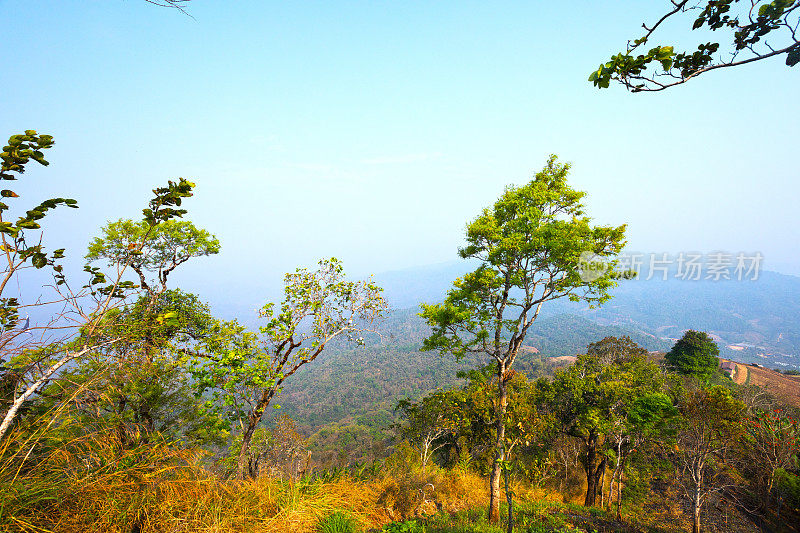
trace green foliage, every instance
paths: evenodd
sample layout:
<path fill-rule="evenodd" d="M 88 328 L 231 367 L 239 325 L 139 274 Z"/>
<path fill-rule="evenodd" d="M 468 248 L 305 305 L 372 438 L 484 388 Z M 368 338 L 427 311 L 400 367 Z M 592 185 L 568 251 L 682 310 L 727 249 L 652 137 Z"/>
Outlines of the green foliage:
<path fill-rule="evenodd" d="M 32 339 L 20 331 L 12 334 L 4 346 L 8 353 L 20 353 L 29 358 L 32 353 L 40 357 L 35 360 L 29 359 L 24 366 L 13 369 L 13 403 L 8 409 L 0 426 L 0 439 L 5 435 L 21 410 L 25 410 L 33 395 L 49 382 L 64 365 L 95 350 L 100 351 L 123 340 L 121 336 L 114 337 L 105 330 L 114 320 L 112 316 L 118 306 L 138 288 L 133 283 L 122 279 L 128 264 L 124 261 L 116 263 L 116 275 L 108 278 L 99 268 L 86 265 L 85 270 L 90 279 L 77 294 L 69 287 L 61 265 L 55 262 L 64 257 L 64 250 L 60 248 L 47 257 L 41 244 L 27 245 L 38 240 L 30 235 L 25 236 L 25 231 L 40 229 L 39 222 L 49 210 L 61 205 L 75 207 L 76 201 L 69 199 L 58 198 L 47 200 L 31 210 L 15 224 L 0 221 L 0 238 L 7 265 L 0 283 L 0 296 L 10 279 L 29 264 L 35 268 L 52 267 L 56 291 L 54 303 L 65 304 L 48 326 L 40 326 L 42 339 L 50 338 L 58 328 L 62 341 L 53 342 L 43 350 L 31 349 Z M 129 242 L 129 256 L 141 253 L 144 242 L 159 224 L 168 223 L 172 218 L 181 216 L 187 211 L 174 208 L 180 206 L 183 198 L 190 196 L 194 184 L 182 179 L 178 183 L 168 182 L 168 186 L 156 189 L 145 214 L 147 229 L 139 242 Z M 12 136 L 3 151 L 0 179 L 15 180 L 14 174 L 22 174 L 30 158 L 46 166 L 42 151 L 53 144 L 51 136 L 37 136 L 36 131 L 30 130 L 23 135 Z M 5 334 L 18 325 L 20 301 L 13 298 L 0 298 L 0 326 Z M 85 307 L 82 296 L 93 296 L 92 309 Z M 18 197 L 13 191 L 4 190 L 0 195 L 5 198 Z M 157 318 L 161 321 L 174 322 L 175 315 L 170 314 Z M 75 325 L 72 333 L 66 333 L 71 319 Z M 29 305 L 41 308 L 49 304 L 37 302 Z M 0 216 L 9 207 L 5 204 L 0 204 Z"/>
<path fill-rule="evenodd" d="M 598 305 L 611 298 L 608 292 L 616 283 L 615 258 L 624 245 L 625 227 L 592 226 L 580 202 L 585 194 L 569 187 L 566 181 L 570 165 L 559 163 L 553 154 L 531 182 L 521 187 L 508 187 L 491 209 L 487 209 L 466 227 L 467 245 L 459 250 L 460 257 L 480 260 L 480 267 L 456 281 L 442 304 L 422 305 L 422 316 L 432 328 L 431 335 L 423 341 L 423 350 L 453 354 L 458 360 L 468 354 L 481 354 L 496 360 L 496 393 L 488 395 L 496 398 L 493 421 L 496 428 L 492 479 L 497 479 L 506 454 L 505 428 L 508 406 L 506 383 L 510 378 L 513 364 L 544 302 L 561 298 Z M 496 483 L 491 483 L 490 519 L 493 523 L 499 520 L 499 489 Z M 595 262 L 607 262 L 607 267 L 588 275 L 580 269 L 588 256 Z"/>
<path fill-rule="evenodd" d="M 219 334 L 205 344 L 206 353 L 198 353 L 190 364 L 198 386 L 197 395 L 211 389 L 214 399 L 227 407 L 232 418 L 239 420 L 244 430 L 239 462 L 239 477 L 244 476 L 245 458 L 253 432 L 273 399 L 282 389 L 285 380 L 306 364 L 317 358 L 331 340 L 338 338 L 359 345 L 363 344 L 363 330 L 384 314 L 387 306 L 381 295 L 381 289 L 371 281 L 350 282 L 345 279 L 341 263 L 335 258 L 319 261 L 319 270 L 313 271 L 301 268 L 285 276 L 284 299 L 277 314 L 272 303 L 265 305 L 259 314 L 266 323 L 257 335 L 247 331 L 236 322 L 219 324 Z"/>
<path fill-rule="evenodd" d="M 143 289 L 153 293 L 145 278 L 145 270 L 157 268 L 160 293 L 166 290 L 167 277 L 176 267 L 194 256 L 219 252 L 219 242 L 203 230 L 198 230 L 189 222 L 179 223 L 172 219 L 181 217 L 188 211 L 173 208 L 182 204 L 182 199 L 191 196 L 195 184 L 181 177 L 178 182 L 168 181 L 167 186 L 153 189 L 154 196 L 149 202 L 149 208 L 143 210 L 144 219 L 139 222 L 121 220 L 107 225 L 103 230 L 104 238 L 95 238 L 90 245 L 86 258 L 90 261 L 106 259 L 109 266 L 116 267 L 115 277 L 108 277 L 98 268 L 88 264 L 83 268 L 90 276 L 90 282 L 83 287 L 91 289 L 93 296 L 101 295 L 114 298 L 124 298 L 131 290 Z M 138 287 L 131 281 L 121 280 L 129 266 L 138 274 L 141 283 Z M 152 258 L 162 259 L 158 265 Z M 108 279 L 115 280 L 107 284 Z"/>
<path fill-rule="evenodd" d="M 440 391 L 426 396 L 418 402 L 414 403 L 406 399 L 398 402 L 396 409 L 401 411 L 405 420 L 400 426 L 400 436 L 418 447 L 423 468 L 435 452 L 456 438 L 462 425 L 466 423 L 464 416 L 464 402 L 460 395 L 449 392 Z"/>
<path fill-rule="evenodd" d="M 212 334 L 214 321 L 207 306 L 194 295 L 177 290 L 169 290 L 153 298 L 145 296 L 123 309 L 113 309 L 104 317 L 100 327 L 104 338 L 124 338 L 124 343 L 117 343 L 96 351 L 63 374 L 63 379 L 49 385 L 41 408 L 49 408 L 70 397 L 75 403 L 74 415 L 82 428 L 115 427 L 120 445 L 131 446 L 158 433 L 176 443 L 191 447 L 220 444 L 227 435 L 228 422 L 220 418 L 216 409 L 209 409 L 204 399 L 195 396 L 192 382 L 185 365 L 186 351 Z"/>
<path fill-rule="evenodd" d="M 142 288 L 148 289 L 154 282 L 146 278 L 151 274 L 155 274 L 157 283 L 164 289 L 169 275 L 174 269 L 192 258 L 220 253 L 220 242 L 207 231 L 196 227 L 189 221 L 165 220 L 152 227 L 151 220 L 132 221 L 120 219 L 105 226 L 101 231 L 103 237 L 96 237 L 90 242 L 86 258 L 90 261 L 105 259 L 109 265 L 128 265 L 138 274 Z"/>
<path fill-rule="evenodd" d="M 677 414 L 670 398 L 664 392 L 664 379 L 658 366 L 647 359 L 647 352 L 627 338 L 618 339 L 611 337 L 589 345 L 587 354 L 578 356 L 576 363 L 567 369 L 557 372 L 550 391 L 551 405 L 563 433 L 580 441 L 583 449 L 580 459 L 587 478 L 586 505 L 593 505 L 600 477 L 611 459 L 616 465 L 614 476 L 621 476 L 620 467 L 632 453 L 649 440 L 664 433 L 669 422 Z"/>
<path fill-rule="evenodd" d="M 281 390 L 284 380 L 296 372 L 300 367 L 316 358 L 331 339 L 341 336 L 356 344 L 363 344 L 363 338 L 358 335 L 364 327 L 382 315 L 386 305 L 380 294 L 380 288 L 370 282 L 351 282 L 345 280 L 340 261 L 333 259 L 320 261 L 317 272 L 301 268 L 285 277 L 285 297 L 279 313 L 275 313 L 273 304 L 266 304 L 261 311 L 261 317 L 266 323 L 260 330 L 260 335 L 249 332 L 237 322 L 219 323 L 216 336 L 206 342 L 205 348 L 210 356 L 200 354 L 191 361 L 192 368 L 200 393 L 210 390 L 223 405 L 237 408 L 231 415 L 237 418 L 248 412 L 245 404 L 265 390 L 277 393 Z"/>
<path fill-rule="evenodd" d="M 54 271 L 57 285 L 63 284 L 63 267 L 57 262 L 64 257 L 64 249 L 57 249 L 49 255 L 40 240 L 30 235 L 26 235 L 26 231 L 41 229 L 40 221 L 46 216 L 47 212 L 59 206 L 78 208 L 77 203 L 74 199 L 60 198 L 51 198 L 30 209 L 15 222 L 5 221 L 3 215 L 10 207 L 4 202 L 0 202 L 0 250 L 7 262 L 0 281 L 0 296 L 11 278 L 28 264 L 39 270 L 49 265 Z M 44 158 L 43 150 L 51 148 L 54 143 L 52 136 L 38 134 L 33 130 L 27 130 L 24 134 L 12 135 L 0 154 L 0 180 L 13 181 L 25 172 L 26 165 L 32 160 L 44 166 L 50 165 Z M 0 331 L 7 331 L 15 327 L 19 320 L 19 309 L 20 303 L 17 298 L 0 297 Z M 20 197 L 17 193 L 8 189 L 3 189 L 0 194 L 3 199 L 11 199 Z"/>
<path fill-rule="evenodd" d="M 715 342 L 704 332 L 689 330 L 676 343 L 670 351 L 666 354 L 665 359 L 669 367 L 681 374 L 693 376 L 706 382 L 717 370 L 719 365 L 719 350 Z"/>
<path fill-rule="evenodd" d="M 651 26 L 643 24 L 646 34 L 629 42 L 626 51 L 614 55 L 589 76 L 589 80 L 598 88 L 608 88 L 611 81 L 617 81 L 633 92 L 646 91 L 657 91 L 683 83 L 696 76 L 715 69 L 741 65 L 775 56 L 785 55 L 785 64 L 791 67 L 800 62 L 800 40 L 795 32 L 798 21 L 797 9 L 800 4 L 797 0 L 758 0 L 751 2 L 741 2 L 737 0 L 706 0 L 697 4 L 684 0 L 673 3 L 668 12 Z M 648 43 L 652 35 L 663 22 L 673 16 L 699 12 L 691 25 L 692 30 L 728 31 L 732 33 L 732 48 L 719 60 L 720 42 L 700 43 L 694 52 L 676 52 L 673 46 L 657 46 L 637 55 L 633 53 Z"/>
<path fill-rule="evenodd" d="M 744 404 L 735 398 L 728 389 L 718 386 L 707 388 L 691 388 L 683 393 L 678 406 L 682 419 L 680 428 L 677 435 L 676 471 L 685 497 L 692 505 L 695 531 L 699 530 L 701 509 L 709 494 L 719 491 L 736 474 L 731 459 L 731 451 L 743 437 L 745 427 L 742 422 L 745 409 Z"/>
<path fill-rule="evenodd" d="M 330 514 L 318 522 L 316 529 L 316 533 L 357 533 L 363 530 L 357 520 L 347 513 L 340 510 Z"/>
<path fill-rule="evenodd" d="M 187 211 L 184 209 L 174 209 L 182 205 L 182 199 L 192 196 L 192 190 L 195 184 L 183 178 L 179 178 L 179 182 L 168 181 L 167 186 L 153 189 L 154 197 L 149 203 L 148 208 L 143 209 L 144 220 L 151 226 L 177 218 L 181 218 Z"/>
<path fill-rule="evenodd" d="M 478 352 L 501 358 L 516 352 L 544 302 L 562 297 L 598 304 L 609 299 L 608 290 L 614 286 L 613 258 L 623 247 L 625 227 L 591 226 L 581 203 L 584 194 L 569 187 L 566 180 L 570 164 L 561 164 L 552 155 L 543 170 L 536 174 L 535 179 L 523 187 L 508 187 L 491 209 L 487 209 L 467 227 L 467 245 L 459 250 L 461 257 L 481 260 L 479 269 L 455 281 L 443 304 L 423 305 L 421 314 L 434 330 L 423 344 L 423 349 L 453 354 L 459 358 L 468 353 Z M 582 253 L 609 260 L 609 268 L 594 279 L 583 280 L 579 269 Z"/>
<path fill-rule="evenodd" d="M 606 434 L 626 423 L 638 426 L 649 426 L 661 419 L 661 414 L 673 406 L 671 400 L 661 392 L 664 382 L 657 365 L 647 360 L 638 346 L 632 345 L 632 350 L 625 352 L 616 352 L 613 359 L 604 360 L 605 352 L 599 356 L 592 353 L 591 349 L 599 344 L 591 345 L 589 353 L 579 356 L 575 364 L 566 370 L 558 371 L 552 385 L 552 400 L 561 423 L 567 434 L 585 440 Z M 628 347 L 630 338 L 619 345 Z M 605 339 L 602 343 L 604 348 L 609 339 Z"/>
<path fill-rule="evenodd" d="M 787 505 L 793 507 L 797 510 L 800 510 L 800 475 L 778 468 L 775 473 L 775 491 L 783 500 Z"/>
<path fill-rule="evenodd" d="M 408 521 L 394 522 L 388 524 L 381 529 L 382 533 L 426 533 L 426 528 L 424 524 L 420 523 L 416 520 L 406 520 Z"/>
<path fill-rule="evenodd" d="M 468 381 L 462 387 L 445 391 L 435 391 L 416 402 L 405 400 L 399 402 L 398 407 L 404 414 L 405 421 L 398 427 L 400 436 L 407 439 L 416 446 L 421 462 L 425 461 L 423 450 L 427 438 L 431 456 L 438 449 L 438 463 L 448 466 L 460 465 L 461 470 L 471 468 L 485 473 L 491 466 L 496 434 L 495 416 L 496 412 L 492 394 L 497 385 L 492 365 L 458 374 Z M 524 374 L 515 372 L 507 381 L 508 407 L 505 422 L 505 437 L 508 443 L 507 455 L 511 456 L 511 449 L 521 450 L 513 456 L 521 462 L 513 468 L 530 475 L 542 460 L 542 446 L 552 437 L 553 421 L 545 409 L 546 394 L 541 388 L 541 382 L 529 382 Z"/>

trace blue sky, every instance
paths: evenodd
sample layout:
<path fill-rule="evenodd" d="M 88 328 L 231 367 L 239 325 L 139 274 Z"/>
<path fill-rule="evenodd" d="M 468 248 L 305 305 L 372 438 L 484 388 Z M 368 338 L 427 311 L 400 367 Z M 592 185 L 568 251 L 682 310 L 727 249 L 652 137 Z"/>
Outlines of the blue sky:
<path fill-rule="evenodd" d="M 653 19 L 668 2 L 475 2 L 290 2 L 195 0 L 189 6 L 192 18 L 136 0 L 70 1 L 0 0 L 4 28 L 0 43 L 6 62 L 1 76 L 0 125 L 4 136 L 30 128 L 55 136 L 48 169 L 31 170 L 17 186 L 25 205 L 49 196 L 76 197 L 81 207 L 53 217 L 44 240 L 78 258 L 105 220 L 137 217 L 152 188 L 180 175 L 197 182 L 196 196 L 187 203 L 192 221 L 220 237 L 223 253 L 186 267 L 179 280 L 186 288 L 204 294 L 266 294 L 280 282 L 283 273 L 326 256 L 341 257 L 347 270 L 358 275 L 453 260 L 467 221 L 496 199 L 506 184 L 526 182 L 552 152 L 573 163 L 572 185 L 587 192 L 588 211 L 599 224 L 629 224 L 629 248 L 648 252 L 713 251 L 761 251 L 768 269 L 800 275 L 797 151 L 800 106 L 796 105 L 799 72 L 776 60 L 712 73 L 664 93 L 632 95 L 617 86 L 600 92 L 585 80 L 591 70 L 635 36 L 642 21 Z M 687 37 L 683 28 L 668 28 L 663 37 Z"/>

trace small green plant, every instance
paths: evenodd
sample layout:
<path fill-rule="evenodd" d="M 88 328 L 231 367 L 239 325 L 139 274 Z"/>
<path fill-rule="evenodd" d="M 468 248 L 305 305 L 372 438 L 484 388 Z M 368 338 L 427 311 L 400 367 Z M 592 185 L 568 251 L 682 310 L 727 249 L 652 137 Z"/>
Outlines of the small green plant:
<path fill-rule="evenodd" d="M 382 529 L 382 533 L 426 533 L 425 525 L 417 522 L 417 520 L 408 520 L 401 522 L 394 522 L 387 525 Z"/>
<path fill-rule="evenodd" d="M 340 511 L 336 511 L 319 521 L 316 529 L 317 533 L 357 533 L 363 530 L 356 519 L 344 512 Z"/>

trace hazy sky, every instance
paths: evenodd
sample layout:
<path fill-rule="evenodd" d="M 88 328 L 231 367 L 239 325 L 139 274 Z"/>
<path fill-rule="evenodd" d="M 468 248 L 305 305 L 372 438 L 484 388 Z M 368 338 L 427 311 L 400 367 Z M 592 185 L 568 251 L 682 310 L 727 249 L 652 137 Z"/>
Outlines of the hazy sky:
<path fill-rule="evenodd" d="M 0 0 L 4 65 L 0 79 L 0 132 L 4 137 L 30 128 L 55 136 L 48 169 L 32 169 L 17 185 L 23 206 L 53 195 L 77 198 L 80 210 L 66 210 L 48 222 L 45 241 L 77 258 L 106 219 L 138 217 L 152 188 L 180 175 L 197 182 L 196 196 L 187 203 L 192 221 L 218 235 L 224 248 L 220 256 L 195 262 L 181 275 L 186 288 L 202 293 L 225 291 L 234 297 L 276 285 L 284 272 L 334 254 L 343 260 L 347 271 L 360 274 L 453 260 L 467 221 L 496 199 L 506 184 L 526 182 L 552 152 L 573 163 L 571 185 L 588 192 L 589 213 L 600 223 L 629 225 L 629 248 L 648 252 L 713 251 L 761 251 L 768 269 L 800 274 L 797 150 L 800 108 L 797 104 L 800 68 L 788 69 L 780 59 L 713 73 L 663 93 L 633 95 L 618 87 L 598 92 L 586 79 L 591 70 L 635 36 L 641 23 L 661 13 L 667 1 L 503 2 L 290 2 L 195 0 L 189 6 L 192 18 L 136 0 Z"/>

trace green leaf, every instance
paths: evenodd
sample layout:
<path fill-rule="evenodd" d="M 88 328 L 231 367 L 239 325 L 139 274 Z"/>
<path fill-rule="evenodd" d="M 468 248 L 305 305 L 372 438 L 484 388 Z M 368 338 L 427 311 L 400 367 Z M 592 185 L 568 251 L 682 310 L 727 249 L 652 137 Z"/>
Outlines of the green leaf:
<path fill-rule="evenodd" d="M 792 67 L 796 65 L 800 60 L 800 47 L 799 47 L 792 50 L 787 54 L 786 63 L 787 66 Z"/>
<path fill-rule="evenodd" d="M 47 265 L 47 260 L 46 256 L 42 253 L 35 253 L 32 258 L 32 264 L 35 268 L 40 269 Z"/>

